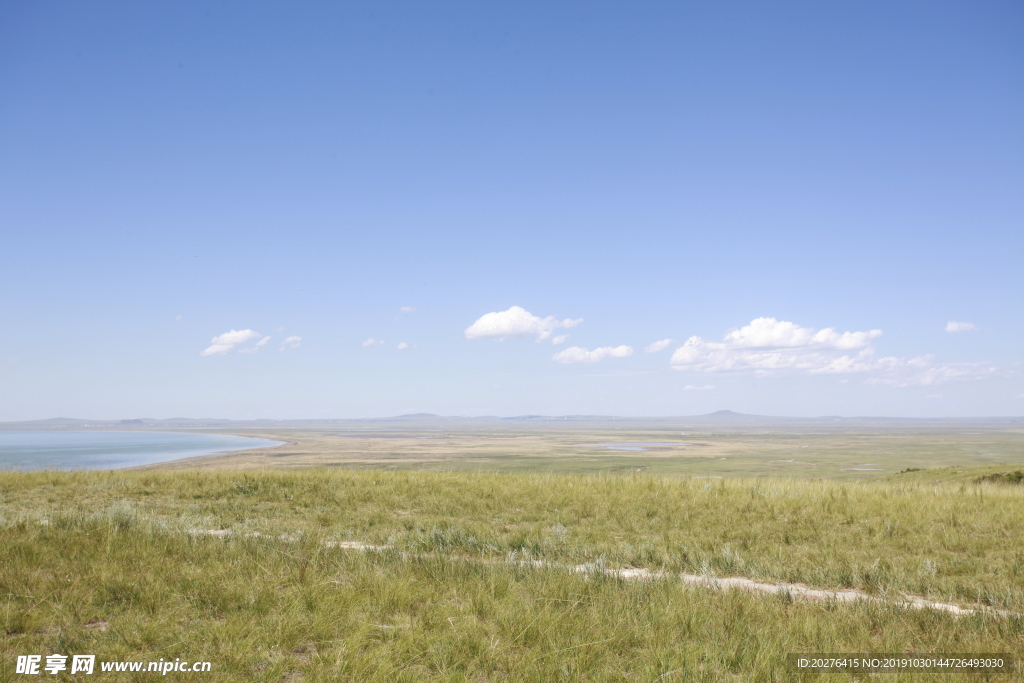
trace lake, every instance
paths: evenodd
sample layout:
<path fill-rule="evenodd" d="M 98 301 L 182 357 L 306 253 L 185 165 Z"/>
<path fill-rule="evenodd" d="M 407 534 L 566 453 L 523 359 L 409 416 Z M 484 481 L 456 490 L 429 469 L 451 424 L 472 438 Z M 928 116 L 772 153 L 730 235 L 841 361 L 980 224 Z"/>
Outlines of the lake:
<path fill-rule="evenodd" d="M 226 452 L 281 445 L 283 442 L 224 434 L 209 434 L 166 432 L 11 430 L 0 430 L 0 469 L 30 470 L 111 469 L 137 466 Z"/>

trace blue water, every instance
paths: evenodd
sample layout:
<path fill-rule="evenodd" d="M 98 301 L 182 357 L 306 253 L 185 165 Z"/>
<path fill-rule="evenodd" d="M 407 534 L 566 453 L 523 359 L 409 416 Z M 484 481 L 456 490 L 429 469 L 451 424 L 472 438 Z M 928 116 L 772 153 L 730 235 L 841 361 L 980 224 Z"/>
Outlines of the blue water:
<path fill-rule="evenodd" d="M 616 442 L 614 443 L 576 444 L 580 446 L 596 447 L 608 450 L 627 451 L 643 451 L 653 447 L 688 446 L 694 444 L 679 442 Z"/>
<path fill-rule="evenodd" d="M 0 430 L 0 470 L 7 469 L 25 470 L 112 469 L 144 465 L 223 452 L 275 446 L 284 443 L 265 439 L 231 435 L 163 432 L 89 432 L 26 430 Z"/>

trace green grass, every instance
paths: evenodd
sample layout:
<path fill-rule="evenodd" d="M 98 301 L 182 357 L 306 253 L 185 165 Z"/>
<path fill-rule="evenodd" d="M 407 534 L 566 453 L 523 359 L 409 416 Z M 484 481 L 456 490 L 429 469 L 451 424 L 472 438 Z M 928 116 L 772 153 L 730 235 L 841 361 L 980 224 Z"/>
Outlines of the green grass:
<path fill-rule="evenodd" d="M 0 477 L 0 592 L 4 594 L 1 672 L 10 673 L 16 654 L 93 653 L 106 660 L 188 659 L 213 661 L 213 680 L 548 681 L 662 680 L 753 681 L 800 680 L 784 663 L 788 652 L 1010 652 L 1024 656 L 1024 619 L 979 615 L 966 617 L 873 604 L 804 603 L 776 597 L 690 588 L 672 579 L 641 583 L 503 563 L 508 556 L 576 563 L 593 562 L 806 583 L 819 588 L 855 587 L 882 596 L 907 592 L 964 605 L 981 603 L 1024 613 L 1024 487 L 999 484 L 684 479 L 643 476 L 579 476 L 334 470 L 218 472 L 3 473 Z M 393 545 L 396 551 L 365 553 L 325 547 L 324 540 L 350 540 Z M 188 533 L 196 529 L 233 529 L 238 534 L 222 539 Z M 928 680 L 968 680 L 965 675 L 942 674 Z M 851 680 L 815 674 L 805 680 Z"/>
<path fill-rule="evenodd" d="M 1001 472 L 984 475 L 978 478 L 977 483 L 992 483 L 1018 485 L 1024 484 L 1024 471 L 1018 470 L 1010 472 Z"/>
<path fill-rule="evenodd" d="M 890 481 L 908 484 L 989 484 L 1020 485 L 1024 482 L 1024 474 L 1019 465 L 1000 464 L 983 466 L 957 466 L 933 468 L 908 468 L 887 478 Z"/>

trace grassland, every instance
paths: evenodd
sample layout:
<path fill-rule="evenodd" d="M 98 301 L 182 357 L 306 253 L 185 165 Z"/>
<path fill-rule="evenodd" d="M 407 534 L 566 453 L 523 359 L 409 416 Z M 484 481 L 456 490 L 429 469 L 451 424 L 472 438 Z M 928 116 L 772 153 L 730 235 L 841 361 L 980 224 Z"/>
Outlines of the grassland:
<path fill-rule="evenodd" d="M 541 425 L 482 429 L 463 426 L 446 426 L 435 422 L 418 426 L 384 429 L 372 426 L 356 430 L 262 429 L 233 429 L 233 433 L 286 441 L 283 447 L 172 462 L 153 466 L 157 469 L 244 469 L 330 467 L 476 472 L 622 473 L 639 471 L 659 475 L 726 477 L 762 475 L 780 477 L 858 480 L 884 477 L 911 468 L 971 467 L 1006 464 L 1024 467 L 1024 428 L 1010 424 L 954 426 L 933 424 L 834 426 L 813 423 L 788 425 L 682 424 L 667 426 L 586 424 L 575 426 Z M 609 450 L 592 445 L 610 442 L 672 442 L 680 445 L 630 452 Z"/>
<path fill-rule="evenodd" d="M 641 567 L 806 584 L 825 589 L 851 587 L 882 598 L 913 594 L 967 606 L 981 604 L 1024 613 L 1024 485 L 929 481 L 916 471 L 876 481 L 833 481 L 770 477 L 707 479 L 628 474 L 485 473 L 335 469 L 0 473 L 0 586 L 4 595 L 2 661 L 9 668 L 17 653 L 91 652 L 103 659 L 146 660 L 182 658 L 214 662 L 213 680 L 493 681 L 733 681 L 850 680 L 849 675 L 799 675 L 786 668 L 788 652 L 1010 652 L 1024 657 L 1024 619 L 980 614 L 961 618 L 930 610 L 912 611 L 888 604 L 815 602 L 690 587 L 669 579 L 643 583 L 518 565 L 509 558 Z M 344 540 L 392 546 L 385 552 L 354 552 L 324 544 Z M 937 674 L 928 680 L 974 680 L 965 674 Z M 235 532 L 223 539 L 193 532 L 220 529 Z M 887 675 L 888 680 L 920 680 L 918 674 Z M 999 680 L 1024 680 L 1018 672 Z"/>

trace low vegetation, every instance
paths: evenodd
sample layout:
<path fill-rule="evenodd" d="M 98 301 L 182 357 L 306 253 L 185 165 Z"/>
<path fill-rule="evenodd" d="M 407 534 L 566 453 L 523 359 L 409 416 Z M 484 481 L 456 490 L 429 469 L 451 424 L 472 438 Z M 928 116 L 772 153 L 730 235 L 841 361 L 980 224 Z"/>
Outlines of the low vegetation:
<path fill-rule="evenodd" d="M 818 423 L 799 425 L 750 425 L 736 424 L 664 426 L 584 423 L 571 427 L 548 423 L 484 428 L 433 422 L 418 430 L 350 431 L 295 429 L 264 430 L 238 429 L 234 433 L 287 442 L 284 446 L 155 464 L 149 468 L 164 470 L 224 469 L 298 469 L 331 467 L 476 472 L 583 474 L 643 472 L 652 475 L 685 476 L 767 476 L 783 478 L 872 479 L 891 475 L 907 468 L 931 469 L 955 466 L 959 469 L 1006 464 L 1020 469 L 1024 464 L 1024 432 L 1016 424 L 976 425 L 968 429 L 961 425 L 830 425 Z M 615 451 L 599 445 L 623 442 L 673 444 L 647 447 L 641 451 Z"/>
<path fill-rule="evenodd" d="M 982 476 L 977 479 L 977 483 L 986 483 L 1012 484 L 1019 485 L 1024 484 L 1024 471 L 1018 470 L 1011 472 L 998 472 Z"/>
<path fill-rule="evenodd" d="M 805 584 L 820 588 L 856 588 L 883 598 L 911 594 L 946 602 L 1024 612 L 1024 487 L 988 482 L 937 484 L 903 481 L 835 482 L 783 479 L 690 479 L 627 475 L 482 474 L 309 469 L 293 471 L 3 473 L 0 477 L 0 589 L 4 593 L 2 662 L 8 669 L 18 653 L 93 653 L 106 660 L 188 659 L 213 661 L 214 680 L 303 681 L 661 680 L 754 681 L 800 680 L 785 664 L 789 652 L 1009 652 L 1024 656 L 1024 618 L 981 614 L 959 617 L 936 611 L 902 609 L 894 604 L 813 602 L 684 586 L 680 581 L 633 582 L 506 562 L 509 558 L 641 567 Z M 393 547 L 381 553 L 333 548 L 324 541 L 356 541 Z M 941 674 L 929 680 L 967 680 L 966 674 Z M 232 530 L 223 538 L 196 531 Z"/>
<path fill-rule="evenodd" d="M 958 466 L 927 468 L 908 468 L 895 475 L 886 478 L 890 481 L 908 484 L 912 483 L 920 485 L 935 484 L 968 484 L 972 485 L 983 484 L 1006 484 L 1015 485 L 1024 484 L 1024 472 L 1016 465 L 999 464 L 982 466 Z"/>

